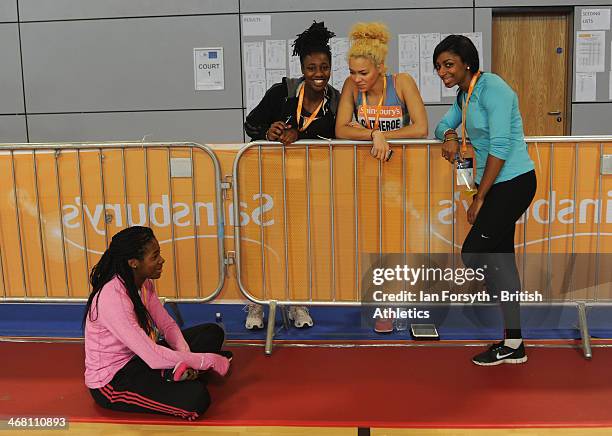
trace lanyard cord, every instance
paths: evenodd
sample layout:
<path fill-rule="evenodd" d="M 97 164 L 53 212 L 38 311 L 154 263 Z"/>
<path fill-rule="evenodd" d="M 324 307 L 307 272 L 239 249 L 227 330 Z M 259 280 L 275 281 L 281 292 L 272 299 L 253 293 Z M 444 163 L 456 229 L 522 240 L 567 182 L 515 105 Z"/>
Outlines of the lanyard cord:
<path fill-rule="evenodd" d="M 322 107 L 325 98 L 323 98 L 315 110 L 306 120 L 301 128 L 299 127 L 299 123 L 301 115 L 303 103 L 304 95 L 304 84 L 302 86 L 299 93 L 298 104 L 296 112 L 296 121 L 298 125 L 298 131 L 303 132 L 315 119 L 318 113 Z"/>
<path fill-rule="evenodd" d="M 380 114 L 380 110 L 384 101 L 386 93 L 386 76 L 383 76 L 383 90 L 376 109 L 376 116 L 373 128 L 374 130 L 378 130 Z M 370 126 L 369 118 L 367 112 L 367 95 L 365 91 L 362 91 L 362 110 L 368 126 Z"/>
<path fill-rule="evenodd" d="M 467 110 L 470 98 L 473 92 L 476 83 L 481 74 L 481 71 L 477 71 L 472 78 L 469 86 L 467 95 L 465 103 L 462 109 L 462 141 L 461 150 L 462 154 L 467 151 L 466 134 L 466 126 Z"/>

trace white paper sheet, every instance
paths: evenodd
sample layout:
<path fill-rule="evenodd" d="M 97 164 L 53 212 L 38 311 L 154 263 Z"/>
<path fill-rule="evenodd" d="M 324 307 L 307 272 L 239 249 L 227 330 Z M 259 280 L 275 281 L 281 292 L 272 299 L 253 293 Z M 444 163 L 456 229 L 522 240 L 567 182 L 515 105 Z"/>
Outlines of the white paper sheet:
<path fill-rule="evenodd" d="M 441 82 L 437 74 L 430 72 L 423 72 L 423 69 L 421 69 L 420 82 L 421 85 L 419 89 L 424 102 L 429 103 L 441 102 Z"/>
<path fill-rule="evenodd" d="M 246 99 L 247 113 L 250 113 L 253 108 L 259 103 L 265 94 L 267 89 L 265 81 L 246 81 Z"/>
<path fill-rule="evenodd" d="M 293 56 L 293 48 L 292 46 L 293 40 L 287 40 L 287 47 L 289 62 L 289 77 L 296 78 L 301 77 L 302 73 L 301 70 L 301 66 L 299 56 Z"/>
<path fill-rule="evenodd" d="M 269 69 L 267 70 L 266 71 L 266 88 L 268 89 L 273 85 L 282 81 L 283 77 L 287 76 L 286 75 L 286 70 L 284 69 Z"/>
<path fill-rule="evenodd" d="M 419 46 L 419 34 L 398 34 L 398 57 L 400 65 L 410 65 L 419 62 L 420 55 Z"/>
<path fill-rule="evenodd" d="M 349 75 L 349 71 L 346 57 L 349 49 L 349 39 L 344 37 L 335 37 L 330 39 L 330 46 L 332 54 L 332 72 L 331 83 L 336 89 L 341 90 L 345 80 Z"/>
<path fill-rule="evenodd" d="M 583 9 L 581 12 L 581 30 L 610 30 L 610 9 Z"/>
<path fill-rule="evenodd" d="M 420 34 L 419 36 L 420 64 L 421 76 L 426 75 L 431 75 L 433 71 L 433 53 L 436 46 L 440 41 L 440 33 L 428 33 L 424 34 Z M 423 84 L 423 81 L 420 82 Z M 438 94 L 439 96 L 439 89 Z"/>
<path fill-rule="evenodd" d="M 605 50 L 605 31 L 582 31 L 576 33 L 576 72 L 604 72 Z"/>
<path fill-rule="evenodd" d="M 576 73 L 576 101 L 596 101 L 596 73 Z"/>
<path fill-rule="evenodd" d="M 399 73 L 406 73 L 410 74 L 415 81 L 418 89 L 420 86 L 420 64 L 418 61 L 413 63 L 401 64 L 399 66 Z"/>
<path fill-rule="evenodd" d="M 244 15 L 242 18 L 242 36 L 271 36 L 271 15 Z"/>
<path fill-rule="evenodd" d="M 452 98 L 456 98 L 458 89 L 458 86 L 456 85 L 450 88 L 448 88 L 443 84 L 441 80 L 440 79 L 442 92 L 442 97 Z"/>
<path fill-rule="evenodd" d="M 264 48 L 263 42 L 259 41 L 255 42 L 247 42 L 243 43 L 243 48 L 244 66 L 245 70 L 248 69 L 259 69 L 265 67 L 264 60 Z"/>
<path fill-rule="evenodd" d="M 477 50 L 479 55 L 479 59 L 480 69 L 484 71 L 483 48 L 483 41 L 482 32 L 475 32 L 473 33 L 463 33 L 463 35 L 469 38 L 474 44 Z"/>
<path fill-rule="evenodd" d="M 612 72 L 611 70 L 609 77 L 609 99 L 612 100 Z"/>
<path fill-rule="evenodd" d="M 266 68 L 273 69 L 286 69 L 286 40 L 265 40 Z"/>
<path fill-rule="evenodd" d="M 195 91 L 206 90 L 224 90 L 224 73 L 223 48 L 219 47 L 213 48 L 194 48 L 194 71 Z"/>

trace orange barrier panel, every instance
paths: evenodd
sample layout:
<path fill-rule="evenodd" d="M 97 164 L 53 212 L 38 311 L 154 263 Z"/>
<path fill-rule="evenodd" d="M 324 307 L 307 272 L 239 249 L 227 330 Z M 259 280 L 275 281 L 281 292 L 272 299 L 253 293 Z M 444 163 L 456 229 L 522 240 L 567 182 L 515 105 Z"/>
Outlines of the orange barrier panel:
<path fill-rule="evenodd" d="M 360 279 L 368 267 L 365 253 L 458 253 L 469 226 L 464 216 L 470 199 L 454 191 L 453 172 L 441 157 L 438 142 L 395 141 L 393 159 L 382 166 L 368 155 L 369 145 L 320 141 L 314 144 L 245 146 L 181 144 L 44 144 L 2 145 L 0 152 L 0 290 L 0 302 L 15 299 L 80 299 L 88 294 L 87 276 L 114 233 L 129 224 L 151 225 L 160 241 L 166 262 L 165 272 L 158 286 L 161 296 L 182 301 L 220 299 L 226 301 L 244 300 L 242 291 L 257 300 L 358 303 Z M 538 186 L 537 196 L 517 228 L 516 239 L 519 268 L 527 289 L 545 289 L 552 300 L 610 300 L 611 273 L 602 256 L 612 251 L 612 180 L 600 171 L 602 155 L 612 154 L 612 138 L 568 138 L 529 139 L 529 149 L 536 166 Z M 568 274 L 553 274 L 556 265 L 546 264 L 550 253 L 594 253 L 593 261 L 584 268 L 563 268 L 572 272 L 568 286 Z M 233 174 L 234 199 L 221 189 L 222 176 Z M 582 276 L 597 277 L 598 287 L 572 287 Z M 224 261 L 235 248 L 238 255 L 236 268 L 226 269 Z M 543 258 L 539 264 L 525 261 L 526 255 Z M 241 244 L 233 249 L 236 234 Z"/>
<path fill-rule="evenodd" d="M 211 299 L 220 291 L 225 275 L 223 237 L 220 178 L 218 162 L 208 147 L 191 144 L 59 144 L 33 145 L 2 146 L 0 158 L 0 189 L 3 194 L 0 207 L 0 227 L 2 282 L 2 299 L 21 298 L 56 300 L 85 298 L 89 293 L 88 278 L 89 272 L 107 246 L 113 234 L 129 225 L 147 225 L 153 228 L 162 248 L 165 259 L 164 272 L 159 284 L 160 295 L 174 299 Z"/>
<path fill-rule="evenodd" d="M 245 220 L 234 233 L 241 241 L 238 251 L 239 284 L 244 294 L 259 302 L 295 302 L 299 304 L 358 303 L 360 280 L 369 266 L 366 260 L 373 253 L 441 253 L 458 254 L 469 227 L 465 213 L 471 201 L 469 196 L 455 191 L 452 168 L 440 156 L 439 144 L 415 141 L 394 141 L 392 161 L 382 164 L 369 156 L 370 145 L 336 141 L 316 141 L 283 147 L 278 144 L 259 142 L 250 144 L 239 153 L 233 174 L 237 184 L 234 203 L 249 208 L 257 206 L 261 212 L 254 220 Z M 529 150 L 535 163 L 538 182 L 536 197 L 517 227 L 516 244 L 520 271 L 526 289 L 539 290 L 550 300 L 610 300 L 612 275 L 604 255 L 612 252 L 612 178 L 601 173 L 602 155 L 612 153 L 612 138 L 601 139 L 559 138 L 554 142 L 547 138 L 529 140 Z M 574 254 L 584 254 L 577 265 Z M 449 265 L 458 259 L 448 255 Z M 260 246 L 247 241 L 263 241 Z"/>

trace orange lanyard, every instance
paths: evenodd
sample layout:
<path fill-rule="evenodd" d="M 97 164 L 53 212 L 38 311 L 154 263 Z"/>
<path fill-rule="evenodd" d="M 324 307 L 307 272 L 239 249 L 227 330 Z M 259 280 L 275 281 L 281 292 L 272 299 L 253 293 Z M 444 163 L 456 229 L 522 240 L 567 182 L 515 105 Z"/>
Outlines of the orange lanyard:
<path fill-rule="evenodd" d="M 378 104 L 376 110 L 376 115 L 375 122 L 373 128 L 375 130 L 377 130 L 379 125 L 380 111 L 382 104 L 383 104 L 386 92 L 386 76 L 383 76 L 383 88 L 381 96 Z M 367 112 L 367 96 L 365 91 L 362 91 L 362 108 L 363 112 L 368 128 L 370 127 L 369 118 Z"/>
<path fill-rule="evenodd" d="M 304 84 L 302 86 L 299 93 L 298 104 L 296 112 L 296 121 L 298 125 L 298 131 L 302 132 L 314 121 L 324 102 L 324 97 L 318 106 L 315 110 L 306 120 L 301 128 L 299 128 L 299 123 L 301 115 L 303 103 L 304 95 Z"/>
<path fill-rule="evenodd" d="M 481 71 L 477 71 L 472 78 L 469 87 L 466 99 L 462 109 L 462 141 L 461 152 L 464 153 L 467 151 L 466 136 L 466 124 L 467 110 L 470 98 L 473 92 L 476 83 L 481 74 Z"/>

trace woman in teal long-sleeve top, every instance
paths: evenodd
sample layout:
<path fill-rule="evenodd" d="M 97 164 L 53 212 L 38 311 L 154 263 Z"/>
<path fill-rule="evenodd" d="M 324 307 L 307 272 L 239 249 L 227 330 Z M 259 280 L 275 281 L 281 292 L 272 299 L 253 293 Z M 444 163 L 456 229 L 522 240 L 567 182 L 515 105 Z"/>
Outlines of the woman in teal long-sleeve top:
<path fill-rule="evenodd" d="M 472 227 L 462 246 L 462 257 L 466 266 L 477 268 L 487 265 L 485 279 L 488 291 L 500 302 L 501 291 L 509 291 L 511 296 L 521 291 L 521 286 L 514 255 L 514 243 L 515 223 L 530 205 L 536 190 L 536 180 L 533 162 L 527 152 L 517 95 L 505 81 L 495 74 L 480 71 L 478 53 L 470 39 L 461 35 L 450 35 L 437 45 L 433 57 L 434 67 L 447 88 L 457 85 L 459 89 L 456 101 L 437 126 L 435 134 L 438 139 L 443 140 L 442 156 L 453 164 L 460 151 L 456 128 L 462 123 L 475 151 L 476 169 L 475 179 L 478 189 L 467 212 L 468 221 Z M 520 326 L 520 305 L 518 301 L 501 301 L 506 338 L 473 358 L 475 364 L 488 366 L 504 363 L 522 363 L 527 361 Z"/>

